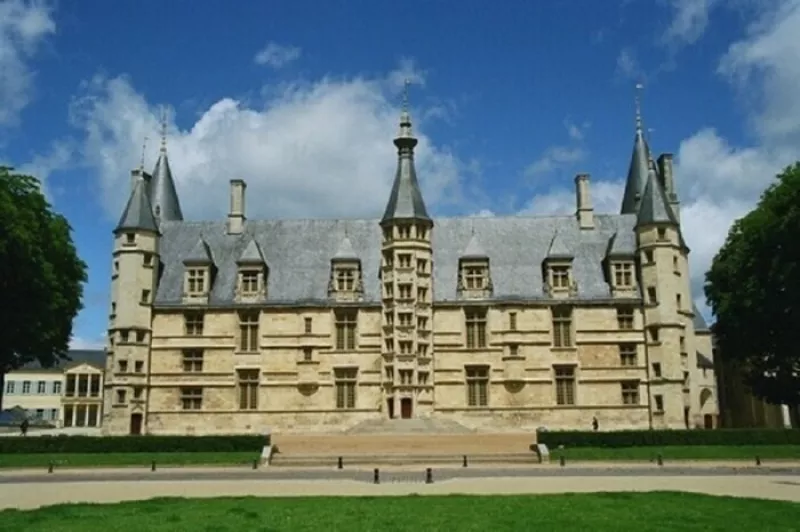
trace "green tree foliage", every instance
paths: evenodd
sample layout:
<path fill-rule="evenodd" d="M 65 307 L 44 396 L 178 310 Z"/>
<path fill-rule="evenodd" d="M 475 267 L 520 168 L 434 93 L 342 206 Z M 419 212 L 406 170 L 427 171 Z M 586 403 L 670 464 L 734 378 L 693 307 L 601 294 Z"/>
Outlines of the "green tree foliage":
<path fill-rule="evenodd" d="M 717 320 L 714 329 L 721 357 L 742 369 L 746 383 L 755 395 L 772 404 L 789 404 L 795 414 L 800 403 L 800 162 L 785 169 L 762 195 L 756 207 L 732 226 L 723 247 L 719 250 L 706 277 L 705 292 Z"/>
<path fill-rule="evenodd" d="M 65 358 L 71 336 L 73 320 L 82 307 L 83 284 L 86 280 L 86 265 L 78 256 L 71 235 L 71 228 L 64 217 L 54 212 L 42 192 L 38 180 L 31 176 L 13 173 L 13 169 L 0 166 L 0 292 L 3 300 L 0 306 L 0 407 L 2 409 L 3 375 L 35 360 L 46 368 Z"/>

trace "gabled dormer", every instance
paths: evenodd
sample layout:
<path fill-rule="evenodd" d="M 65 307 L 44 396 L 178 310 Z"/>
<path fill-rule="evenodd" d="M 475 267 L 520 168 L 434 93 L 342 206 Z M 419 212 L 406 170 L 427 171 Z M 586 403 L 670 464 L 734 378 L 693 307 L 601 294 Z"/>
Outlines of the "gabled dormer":
<path fill-rule="evenodd" d="M 201 236 L 197 241 L 194 246 L 184 259 L 184 302 L 189 303 L 207 303 L 214 279 L 215 270 L 215 266 L 209 246 Z"/>
<path fill-rule="evenodd" d="M 463 299 L 484 299 L 490 297 L 493 292 L 493 284 L 491 274 L 489 257 L 474 232 L 459 260 L 458 296 Z"/>
<path fill-rule="evenodd" d="M 547 297 L 556 298 L 566 298 L 577 295 L 577 285 L 574 279 L 572 264 L 574 259 L 574 255 L 564 236 L 557 230 L 553 237 L 542 266 L 543 270 L 544 292 Z"/>
<path fill-rule="evenodd" d="M 624 234 L 616 233 L 610 238 L 605 258 L 606 278 L 611 289 L 612 297 L 621 297 L 625 298 L 636 297 L 638 289 L 638 284 L 635 264 L 636 242 L 634 234 Z"/>
<path fill-rule="evenodd" d="M 257 242 L 252 238 L 237 259 L 237 281 L 235 295 L 236 301 L 246 303 L 255 302 L 266 298 L 269 278 L 269 270 L 265 259 Z"/>
<path fill-rule="evenodd" d="M 349 238 L 345 236 L 331 259 L 329 286 L 328 291 L 329 297 L 337 301 L 346 302 L 360 301 L 363 297 L 363 278 L 360 258 L 355 252 Z"/>

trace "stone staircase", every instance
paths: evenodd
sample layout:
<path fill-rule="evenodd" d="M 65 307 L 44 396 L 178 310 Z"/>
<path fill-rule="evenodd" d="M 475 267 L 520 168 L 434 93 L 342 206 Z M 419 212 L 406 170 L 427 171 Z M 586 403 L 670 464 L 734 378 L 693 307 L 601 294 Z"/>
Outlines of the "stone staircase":
<path fill-rule="evenodd" d="M 420 464 L 439 465 L 461 465 L 465 455 L 469 463 L 498 464 L 523 463 L 536 463 L 536 454 L 530 451 L 530 446 L 535 440 L 535 433 L 528 432 L 510 433 L 481 433 L 449 420 L 425 419 L 367 420 L 341 433 L 331 434 L 273 434 L 273 442 L 277 449 L 270 462 L 272 466 L 295 467 L 336 467 L 341 456 L 343 463 L 353 466 L 395 466 Z"/>

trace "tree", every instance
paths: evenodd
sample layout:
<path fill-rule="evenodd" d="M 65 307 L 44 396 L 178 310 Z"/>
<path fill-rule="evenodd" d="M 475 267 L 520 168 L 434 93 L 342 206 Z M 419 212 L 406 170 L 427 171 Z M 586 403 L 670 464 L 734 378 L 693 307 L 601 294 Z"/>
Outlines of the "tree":
<path fill-rule="evenodd" d="M 79 258 L 71 236 L 71 227 L 63 216 L 54 212 L 41 190 L 39 181 L 31 176 L 13 173 L 13 168 L 0 166 L 0 294 L 3 300 L 0 306 L 0 412 L 2 408 L 5 374 L 34 361 L 47 368 L 66 358 L 72 331 L 73 320 L 82 307 L 83 283 L 87 280 L 85 263 Z"/>
<path fill-rule="evenodd" d="M 717 320 L 714 330 L 721 358 L 742 369 L 745 381 L 755 395 L 772 404 L 787 404 L 796 419 L 800 402 L 800 162 L 786 168 L 762 195 L 756 207 L 732 226 L 725 243 L 716 255 L 706 276 L 705 293 Z"/>

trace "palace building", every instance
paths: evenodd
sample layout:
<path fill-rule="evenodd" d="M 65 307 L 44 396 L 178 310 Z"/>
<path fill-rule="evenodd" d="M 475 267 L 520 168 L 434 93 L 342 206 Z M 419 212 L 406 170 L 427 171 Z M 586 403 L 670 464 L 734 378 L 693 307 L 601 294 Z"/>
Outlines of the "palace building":
<path fill-rule="evenodd" d="M 134 169 L 130 197 L 114 232 L 112 290 L 102 429 L 109 434 L 202 434 L 280 432 L 337 432 L 391 418 L 431 418 L 477 430 L 591 429 L 594 417 L 602 429 L 716 427 L 718 411 L 710 331 L 693 304 L 689 275 L 689 251 L 682 235 L 678 197 L 670 154 L 652 159 L 637 110 L 633 152 L 619 214 L 594 213 L 588 174 L 575 177 L 576 205 L 572 216 L 434 218 L 428 212 L 413 163 L 416 144 L 408 111 L 403 111 L 397 138 L 397 172 L 381 219 L 248 220 L 245 213 L 245 181 L 230 181 L 230 209 L 226 220 L 185 221 L 163 141 L 153 174 Z"/>

